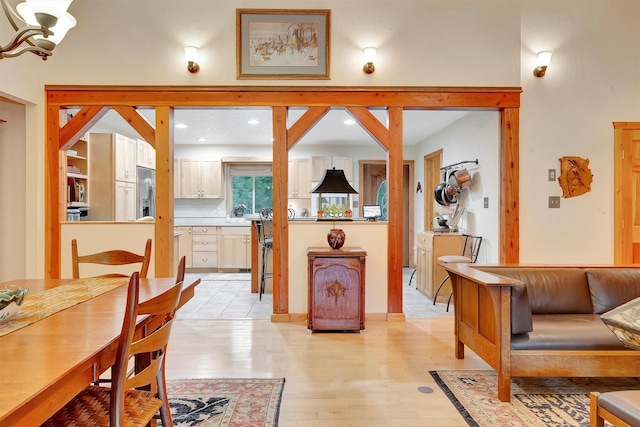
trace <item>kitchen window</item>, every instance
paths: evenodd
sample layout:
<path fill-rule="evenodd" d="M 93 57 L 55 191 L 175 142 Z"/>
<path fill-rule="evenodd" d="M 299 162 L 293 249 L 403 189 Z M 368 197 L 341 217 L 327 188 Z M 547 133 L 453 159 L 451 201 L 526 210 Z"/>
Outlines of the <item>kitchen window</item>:
<path fill-rule="evenodd" d="M 231 194 L 230 204 L 227 211 L 233 216 L 241 216 L 260 212 L 262 208 L 272 208 L 272 192 L 273 188 L 272 181 L 272 165 L 263 163 L 234 163 L 228 165 L 228 170 Z"/>

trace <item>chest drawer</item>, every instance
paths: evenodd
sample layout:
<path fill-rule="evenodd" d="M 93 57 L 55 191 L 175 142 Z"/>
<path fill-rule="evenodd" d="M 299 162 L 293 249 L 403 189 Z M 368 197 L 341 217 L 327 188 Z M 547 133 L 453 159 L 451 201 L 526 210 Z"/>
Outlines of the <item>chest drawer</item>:
<path fill-rule="evenodd" d="M 217 268 L 217 252 L 209 252 L 193 251 L 193 268 Z"/>
<path fill-rule="evenodd" d="M 203 235 L 194 234 L 192 238 L 192 245 L 193 251 L 217 251 L 217 235 L 211 235 L 207 234 Z"/>
<path fill-rule="evenodd" d="M 193 226 L 192 229 L 194 235 L 217 235 L 217 227 L 197 226 Z"/>

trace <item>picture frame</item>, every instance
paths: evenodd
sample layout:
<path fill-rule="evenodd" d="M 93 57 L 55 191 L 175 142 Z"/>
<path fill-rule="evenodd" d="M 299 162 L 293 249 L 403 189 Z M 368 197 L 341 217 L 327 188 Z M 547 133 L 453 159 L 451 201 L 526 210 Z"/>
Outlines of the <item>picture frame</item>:
<path fill-rule="evenodd" d="M 236 9 L 237 51 L 237 79 L 330 79 L 330 9 Z"/>

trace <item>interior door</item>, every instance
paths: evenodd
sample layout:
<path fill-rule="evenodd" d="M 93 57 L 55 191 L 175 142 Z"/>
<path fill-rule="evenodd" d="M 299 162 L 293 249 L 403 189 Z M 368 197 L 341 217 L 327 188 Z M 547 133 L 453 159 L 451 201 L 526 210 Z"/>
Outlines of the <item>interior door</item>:
<path fill-rule="evenodd" d="M 615 191 L 614 202 L 614 264 L 640 264 L 640 258 L 640 122 L 614 122 L 614 139 L 615 143 L 614 156 L 614 187 Z"/>

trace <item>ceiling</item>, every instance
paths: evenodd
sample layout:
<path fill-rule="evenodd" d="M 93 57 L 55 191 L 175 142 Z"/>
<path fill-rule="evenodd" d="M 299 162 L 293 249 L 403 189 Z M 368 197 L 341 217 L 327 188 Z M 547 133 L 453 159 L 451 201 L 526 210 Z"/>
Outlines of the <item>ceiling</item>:
<path fill-rule="evenodd" d="M 241 108 L 176 108 L 174 116 L 174 144 L 186 144 L 225 145 L 272 144 L 272 131 L 271 108 L 243 107 Z M 344 108 L 333 108 L 300 140 L 306 144 L 339 145 L 345 144 L 354 145 L 369 144 L 372 140 L 368 133 L 357 124 L 345 124 L 345 120 L 352 118 Z M 403 133 L 405 145 L 414 145 L 466 115 L 470 111 L 435 111 L 405 110 L 403 120 L 404 126 Z M 111 110 L 92 128 L 90 132 L 115 132 L 135 138 L 141 138 L 115 111 Z M 288 118 L 288 128 L 305 112 L 306 108 L 290 108 Z M 155 123 L 155 113 L 153 109 L 139 108 L 140 113 L 151 123 Z M 386 109 L 370 110 L 381 122 L 386 124 L 387 114 Z M 69 110 L 73 115 L 78 110 Z"/>

